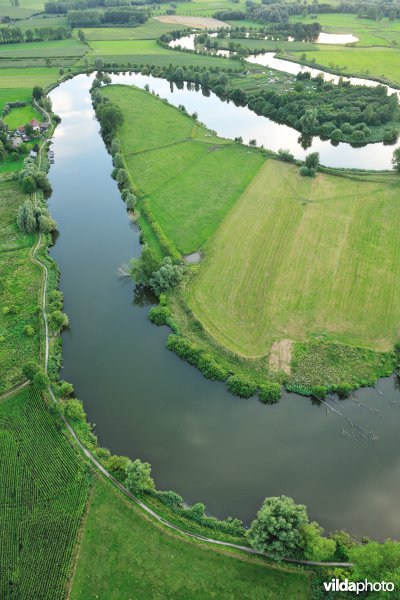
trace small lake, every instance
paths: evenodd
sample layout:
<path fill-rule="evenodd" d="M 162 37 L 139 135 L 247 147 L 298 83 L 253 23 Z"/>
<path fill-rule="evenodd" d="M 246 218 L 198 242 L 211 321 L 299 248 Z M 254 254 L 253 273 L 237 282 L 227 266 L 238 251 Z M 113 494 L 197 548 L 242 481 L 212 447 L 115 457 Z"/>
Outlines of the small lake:
<path fill-rule="evenodd" d="M 377 388 L 358 391 L 357 400 L 329 401 L 342 417 L 313 400 L 284 392 L 280 404 L 265 407 L 255 399 L 243 400 L 230 395 L 223 384 L 208 381 L 198 372 L 166 349 L 167 328 L 157 328 L 148 321 L 149 300 L 136 292 L 132 281 L 121 281 L 117 276 L 118 267 L 140 253 L 138 230 L 129 219 L 116 184 L 110 176 L 112 163 L 100 137 L 89 94 L 91 78 L 81 74 L 50 92 L 54 110 L 63 119 L 54 136 L 55 162 L 48 173 L 54 191 L 48 205 L 58 223 L 59 235 L 51 253 L 61 270 L 60 287 L 65 295 L 65 309 L 70 319 L 70 327 L 63 335 L 63 366 L 61 377 L 72 382 L 98 434 L 100 442 L 113 452 L 150 461 L 158 489 L 175 489 L 189 503 L 204 501 L 212 514 L 222 517 L 231 515 L 251 521 L 265 496 L 286 494 L 307 505 L 310 517 L 319 521 L 327 530 L 346 528 L 353 533 L 378 538 L 399 537 L 400 454 L 399 450 L 400 396 L 397 379 L 393 377 L 380 381 Z M 231 105 L 200 93 L 169 91 L 194 110 L 202 106 L 201 120 L 210 121 L 218 105 L 221 127 L 229 129 Z M 372 442 L 352 430 L 346 417 L 378 439 Z M 144 85 L 148 79 L 137 77 L 114 76 L 114 81 Z M 243 137 L 248 136 L 246 116 L 241 123 Z"/>

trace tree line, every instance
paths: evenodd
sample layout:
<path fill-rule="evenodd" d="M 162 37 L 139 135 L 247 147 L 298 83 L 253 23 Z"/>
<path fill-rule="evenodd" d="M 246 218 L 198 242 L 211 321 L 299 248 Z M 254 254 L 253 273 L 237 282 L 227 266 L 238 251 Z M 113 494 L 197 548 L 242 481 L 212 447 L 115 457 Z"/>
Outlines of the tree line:
<path fill-rule="evenodd" d="M 37 41 L 56 40 L 66 39 L 71 37 L 71 31 L 65 27 L 59 27 L 55 28 L 51 27 L 40 27 L 31 29 L 27 29 L 24 33 L 19 27 L 0 27 L 0 44 L 27 42 Z"/>
<path fill-rule="evenodd" d="M 148 11 L 129 6 L 108 9 L 103 12 L 91 10 L 70 10 L 68 13 L 68 24 L 72 27 L 82 26 L 91 27 L 99 26 L 104 24 L 117 25 L 137 25 L 142 24 L 147 21 L 149 16 Z"/>

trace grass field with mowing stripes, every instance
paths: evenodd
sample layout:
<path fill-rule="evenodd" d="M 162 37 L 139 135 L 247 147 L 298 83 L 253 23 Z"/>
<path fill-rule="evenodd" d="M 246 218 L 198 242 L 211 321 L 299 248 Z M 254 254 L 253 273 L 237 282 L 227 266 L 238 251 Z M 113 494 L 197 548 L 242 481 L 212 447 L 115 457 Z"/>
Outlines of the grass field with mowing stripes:
<path fill-rule="evenodd" d="M 206 257 L 193 284 L 190 295 L 190 303 L 196 315 L 220 343 L 234 351 L 247 356 L 265 354 L 273 341 L 288 338 L 296 342 L 323 335 L 341 342 L 384 350 L 390 350 L 398 336 L 400 321 L 398 262 L 400 243 L 397 224 L 400 218 L 400 180 L 394 176 L 365 177 L 365 181 L 319 174 L 315 179 L 301 178 L 296 167 L 269 160 L 259 172 L 206 247 Z"/>

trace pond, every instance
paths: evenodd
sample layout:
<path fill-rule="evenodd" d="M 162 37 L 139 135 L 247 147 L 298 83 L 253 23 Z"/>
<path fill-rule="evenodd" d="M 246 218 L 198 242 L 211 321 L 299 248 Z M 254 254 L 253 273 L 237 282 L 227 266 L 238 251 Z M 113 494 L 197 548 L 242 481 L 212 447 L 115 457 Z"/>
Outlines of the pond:
<path fill-rule="evenodd" d="M 221 517 L 232 515 L 250 522 L 265 496 L 286 494 L 307 505 L 310 517 L 317 520 L 328 530 L 344 528 L 360 536 L 367 535 L 380 539 L 399 536 L 400 456 L 398 442 L 400 414 L 400 396 L 395 377 L 380 381 L 377 388 L 358 391 L 357 400 L 329 401 L 342 416 L 307 398 L 284 393 L 280 403 L 272 407 L 263 405 L 255 399 L 243 400 L 230 395 L 223 384 L 211 382 L 164 347 L 168 329 L 155 327 L 148 321 L 149 299 L 135 292 L 133 282 L 118 279 L 118 267 L 140 253 L 138 230 L 128 217 L 116 184 L 110 177 L 112 164 L 101 139 L 89 96 L 90 78 L 81 74 L 50 92 L 54 110 L 62 119 L 54 135 L 55 162 L 51 167 L 49 175 L 53 189 L 48 208 L 58 223 L 59 235 L 51 253 L 61 270 L 60 289 L 65 293 L 65 309 L 70 319 L 70 327 L 63 335 L 63 366 L 61 377 L 72 382 L 103 445 L 115 453 L 150 461 L 158 489 L 175 489 L 188 502 L 204 501 L 213 515 Z M 219 100 L 189 92 L 198 105 L 204 103 L 203 121 Z M 116 81 L 133 81 L 133 78 L 119 76 Z M 146 80 L 138 77 L 135 82 L 142 87 Z M 346 418 L 363 428 L 353 429 Z M 247 135 L 245 119 L 241 135 Z M 222 104 L 221 116 L 229 105 Z"/>

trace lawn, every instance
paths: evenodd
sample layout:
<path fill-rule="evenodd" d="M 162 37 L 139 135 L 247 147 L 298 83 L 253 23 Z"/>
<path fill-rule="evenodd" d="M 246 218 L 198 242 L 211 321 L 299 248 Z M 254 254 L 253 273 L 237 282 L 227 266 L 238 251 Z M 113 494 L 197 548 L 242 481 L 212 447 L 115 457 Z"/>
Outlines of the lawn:
<path fill-rule="evenodd" d="M 40 316 L 37 311 L 42 275 L 39 267 L 33 264 L 30 259 L 30 252 L 36 238 L 32 235 L 22 234 L 18 231 L 15 221 L 18 209 L 25 197 L 20 190 L 18 182 L 0 182 L 0 307 L 0 380 L 0 392 L 23 380 L 22 369 L 23 364 L 29 360 L 37 360 L 40 347 Z M 33 326 L 34 332 L 33 336 L 28 336 L 23 332 L 26 325 Z M 3 311 L 7 307 L 12 309 L 6 315 Z"/>
<path fill-rule="evenodd" d="M 128 169 L 134 185 L 148 198 L 153 215 L 169 237 L 183 254 L 198 250 L 212 234 L 261 165 L 263 160 L 259 153 L 238 145 L 217 138 L 189 117 L 144 91 L 122 86 L 112 86 L 105 89 L 104 93 L 122 108 L 126 120 L 119 133 Z"/>
<path fill-rule="evenodd" d="M 190 290 L 189 303 L 195 314 L 211 334 L 224 346 L 245 356 L 266 355 L 273 341 L 282 340 L 303 341 L 320 335 L 328 339 L 378 350 L 390 350 L 398 337 L 400 314 L 398 300 L 400 285 L 397 270 L 400 242 L 398 234 L 400 180 L 395 175 L 362 181 L 319 174 L 315 179 L 301 178 L 296 167 L 269 159 L 258 173 L 210 241 L 205 246 L 205 258 Z"/>
<path fill-rule="evenodd" d="M 22 107 L 16 107 L 11 109 L 4 119 L 10 130 L 16 129 L 16 128 L 29 122 L 33 119 L 41 120 L 41 114 L 33 108 L 33 106 L 29 104 L 29 105 Z"/>
<path fill-rule="evenodd" d="M 306 599 L 310 594 L 310 584 L 307 574 L 282 567 L 270 566 L 255 559 L 243 560 L 195 543 L 167 534 L 153 523 L 149 522 L 138 509 L 122 499 L 106 481 L 98 480 L 95 484 L 86 521 L 75 575 L 69 600 L 86 600 L 90 598 L 117 600 L 133 598 L 148 599 L 158 598 L 178 600 L 216 598 L 220 599 L 243 598 L 255 600 Z"/>
<path fill-rule="evenodd" d="M 76 539 L 87 497 L 90 482 L 84 462 L 76 454 L 70 443 L 56 425 L 47 406 L 37 392 L 29 389 L 0 402 L 0 519 L 0 552 L 1 560 L 0 583 L 0 597 L 6 599 L 28 598 L 44 600 L 64 599 Z"/>

